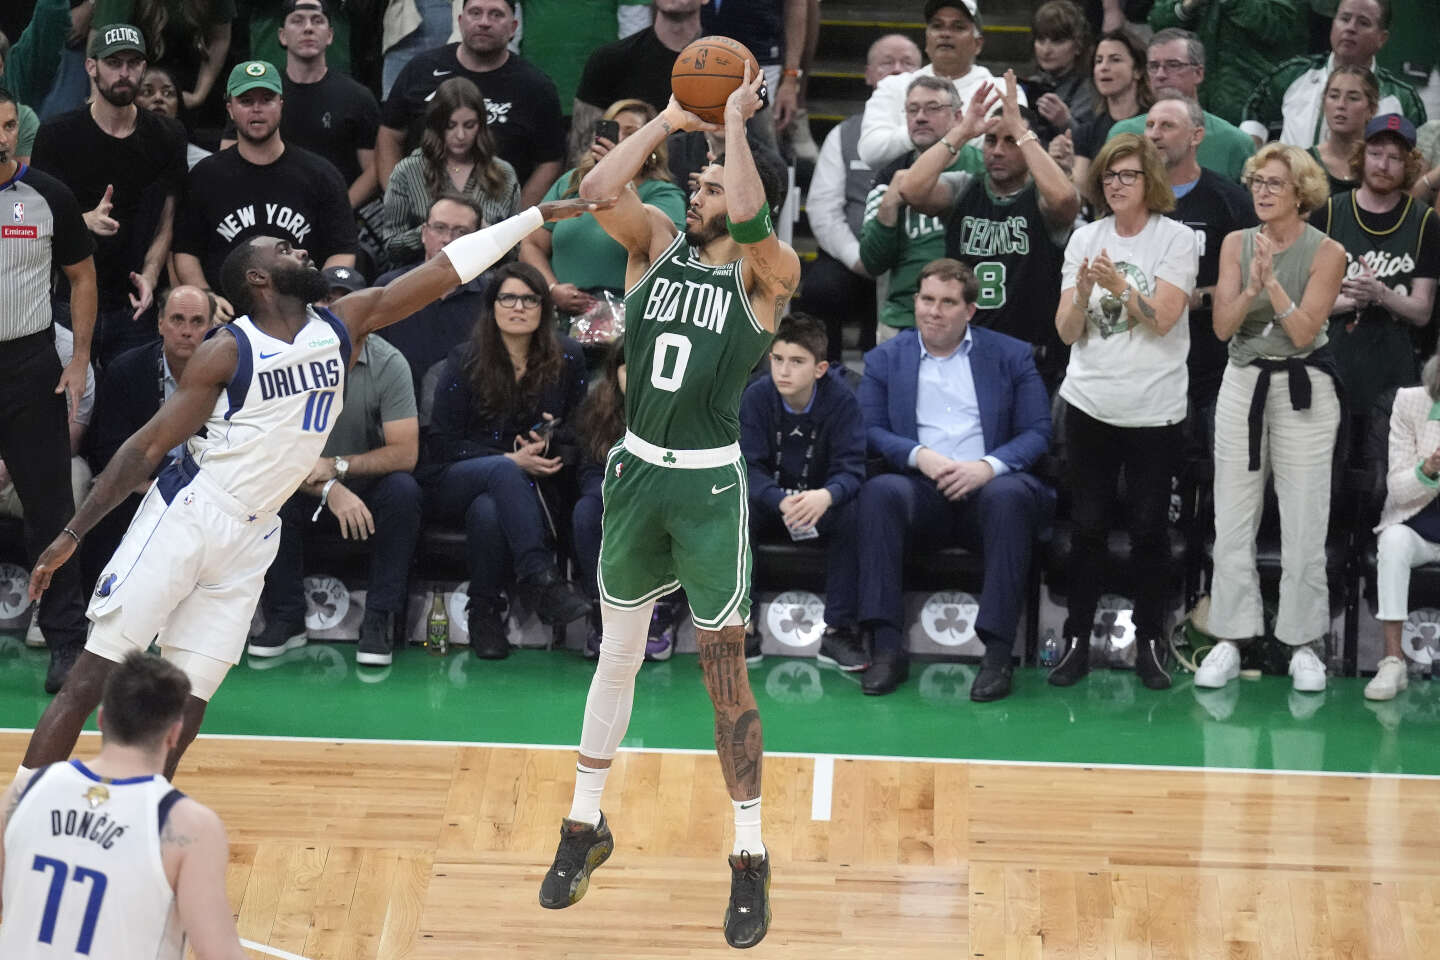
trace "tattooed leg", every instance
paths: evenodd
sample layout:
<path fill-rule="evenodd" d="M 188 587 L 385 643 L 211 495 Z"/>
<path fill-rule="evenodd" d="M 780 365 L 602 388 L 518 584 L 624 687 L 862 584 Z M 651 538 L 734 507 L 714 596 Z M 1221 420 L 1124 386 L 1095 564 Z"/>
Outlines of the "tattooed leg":
<path fill-rule="evenodd" d="M 757 798 L 761 791 L 763 751 L 763 731 L 756 703 L 750 688 L 744 656 L 744 626 L 727 626 L 717 631 L 697 630 L 699 657 L 705 684 L 715 710 L 715 744 L 731 800 L 742 801 Z"/>

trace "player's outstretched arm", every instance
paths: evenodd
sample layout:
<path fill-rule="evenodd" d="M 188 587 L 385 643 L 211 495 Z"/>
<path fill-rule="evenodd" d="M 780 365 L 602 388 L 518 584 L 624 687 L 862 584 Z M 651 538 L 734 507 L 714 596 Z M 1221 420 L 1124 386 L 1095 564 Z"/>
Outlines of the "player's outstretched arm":
<path fill-rule="evenodd" d="M 175 804 L 170 813 L 161 837 L 162 856 L 173 884 L 180 923 L 198 960 L 249 960 L 239 941 L 233 914 L 227 899 L 225 883 L 228 858 L 228 842 L 222 821 L 212 811 L 187 797 Z"/>
<path fill-rule="evenodd" d="M 437 256 L 381 288 L 371 288 L 350 294 L 338 300 L 332 309 L 346 324 L 353 342 L 357 344 L 369 333 L 404 319 L 461 284 L 474 279 L 499 260 L 526 236 L 544 224 L 574 217 L 586 212 L 597 213 L 610 205 L 609 201 L 572 198 L 531 207 L 508 219 L 452 241 L 442 249 L 443 256 Z"/>
<path fill-rule="evenodd" d="M 773 315 L 766 324 L 764 311 L 757 314 L 768 330 L 774 331 L 798 285 L 800 276 L 799 258 L 791 247 L 781 242 L 774 232 L 771 218 L 778 210 L 762 216 L 766 209 L 765 190 L 746 136 L 746 123 L 761 107 L 760 89 L 764 82 L 763 73 L 753 78 L 746 60 L 744 82 L 733 92 L 727 102 L 725 114 L 726 151 L 723 178 L 731 235 L 744 250 L 743 270 L 746 289 L 764 294 L 773 304 Z"/>
<path fill-rule="evenodd" d="M 692 130 L 713 131 L 719 128 L 682 109 L 672 97 L 664 112 L 610 150 L 583 179 L 579 192 L 581 198 L 596 200 L 616 198 L 615 206 L 594 216 L 610 236 L 632 254 L 649 255 L 655 253 L 655 222 L 631 185 L 650 156 L 670 134 Z M 662 250 L 673 239 L 674 233 L 663 236 Z"/>
<path fill-rule="evenodd" d="M 28 591 L 34 600 L 49 586 L 55 570 L 72 556 L 79 540 L 139 485 L 150 478 L 169 451 L 192 436 L 205 424 L 220 394 L 234 376 L 239 352 L 234 337 L 221 332 L 202 343 L 187 365 L 177 390 L 150 420 L 125 441 L 96 480 L 90 492 L 78 508 L 67 529 L 76 535 L 62 531 L 40 555 L 32 572 Z"/>

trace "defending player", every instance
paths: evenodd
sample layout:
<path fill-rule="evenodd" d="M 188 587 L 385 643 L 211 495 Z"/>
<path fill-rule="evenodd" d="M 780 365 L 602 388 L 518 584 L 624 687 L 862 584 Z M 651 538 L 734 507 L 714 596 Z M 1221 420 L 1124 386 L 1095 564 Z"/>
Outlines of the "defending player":
<path fill-rule="evenodd" d="M 577 199 L 545 204 L 446 245 L 444 253 L 382 288 L 371 288 L 346 295 L 327 310 L 309 305 L 329 295 L 328 283 L 304 250 L 274 236 L 258 235 L 243 242 L 228 255 L 221 270 L 225 292 L 241 317 L 214 331 L 195 352 L 174 395 L 117 452 L 68 526 L 41 555 L 30 578 L 30 596 L 37 598 L 91 527 L 158 467 L 168 451 L 183 443 L 185 452 L 160 474 L 142 502 L 121 544 L 102 574 L 86 615 L 95 623 L 85 649 L 33 733 L 21 771 L 65 759 L 99 698 L 107 672 L 132 649 L 146 649 L 158 633 L 162 654 L 186 672 L 193 686 L 181 735 L 164 770 L 168 778 L 199 728 L 208 702 L 241 653 L 267 568 L 276 554 L 280 524 L 276 512 L 307 476 L 340 412 L 353 347 L 371 332 L 399 320 L 481 273 L 541 223 L 596 211 L 605 204 Z"/>
<path fill-rule="evenodd" d="M 725 939 L 734 947 L 751 947 L 764 937 L 769 921 L 769 863 L 761 837 L 760 798 L 763 742 L 760 719 L 746 673 L 743 630 L 748 613 L 750 565 L 746 472 L 739 448 L 738 404 L 749 374 L 763 356 L 800 276 L 799 258 L 773 232 L 769 211 L 782 207 L 787 179 L 777 157 L 751 155 L 744 124 L 760 107 L 763 77 L 745 80 L 726 103 L 724 164 L 704 169 L 681 235 L 660 210 L 643 205 L 629 185 L 650 153 L 673 131 L 718 129 L 671 103 L 663 113 L 603 157 L 581 184 L 581 198 L 620 196 L 611 210 L 595 213 L 605 230 L 627 249 L 626 433 L 607 458 L 599 584 L 603 607 L 603 643 L 586 704 L 573 806 L 562 823 L 560 846 L 539 894 L 542 906 L 562 909 L 584 896 L 590 872 L 610 855 L 614 840 L 598 806 L 609 767 L 626 729 L 654 600 L 682 584 L 697 628 L 704 683 L 715 707 L 715 745 L 735 812 L 736 838 L 730 861 L 732 888 L 724 923 Z"/>
<path fill-rule="evenodd" d="M 228 848 L 224 827 L 215 813 L 173 788 L 160 772 L 180 737 L 190 684 L 182 670 L 158 658 L 132 651 L 110 674 L 98 720 L 103 739 L 100 752 L 93 760 L 53 764 L 18 778 L 0 798 L 0 875 L 3 879 L 0 955 L 9 960 L 41 960 L 85 955 L 113 960 L 183 960 L 187 939 L 198 960 L 245 960 L 225 890 Z"/>

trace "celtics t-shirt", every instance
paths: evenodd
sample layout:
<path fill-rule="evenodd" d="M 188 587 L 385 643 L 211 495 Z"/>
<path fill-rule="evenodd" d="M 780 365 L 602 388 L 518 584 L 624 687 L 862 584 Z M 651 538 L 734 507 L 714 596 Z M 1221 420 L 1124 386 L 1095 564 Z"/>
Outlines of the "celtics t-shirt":
<path fill-rule="evenodd" d="M 544 224 L 552 238 L 551 267 L 559 283 L 571 283 L 584 291 L 602 287 L 623 292 L 628 255 L 625 248 L 607 234 L 592 214 L 587 213 L 570 219 Z M 642 183 L 637 191 L 641 201 L 662 210 L 675 224 L 678 231 L 684 232 L 686 201 L 684 193 L 669 180 L 651 180 Z M 574 170 L 561 176 L 542 199 L 547 202 L 558 200 L 566 195 Z"/>
<path fill-rule="evenodd" d="M 1069 363 L 1059 395 L 1093 418 L 1117 427 L 1153 427 L 1178 423 L 1186 417 L 1188 382 L 1186 364 L 1191 334 L 1186 312 L 1164 337 L 1134 322 L 1120 299 L 1096 284 L 1086 307 L 1086 329 L 1071 348 Z M 1081 262 L 1106 252 L 1132 289 L 1150 296 L 1161 279 L 1179 288 L 1188 298 L 1194 288 L 1199 261 L 1194 230 L 1157 212 L 1135 236 L 1123 237 L 1116 232 L 1113 216 L 1084 226 L 1073 233 L 1066 249 L 1061 284 L 1062 290 L 1074 287 Z"/>
<path fill-rule="evenodd" d="M 235 146 L 201 160 L 189 173 L 186 202 L 177 223 L 173 251 L 196 256 L 201 262 L 208 284 L 219 291 L 220 271 L 224 258 L 237 243 L 261 233 L 286 238 L 294 245 L 305 249 L 318 266 L 334 255 L 354 253 L 356 229 L 344 182 L 332 164 L 305 149 L 288 144 L 280 158 L 268 165 L 255 165 L 241 157 Z"/>

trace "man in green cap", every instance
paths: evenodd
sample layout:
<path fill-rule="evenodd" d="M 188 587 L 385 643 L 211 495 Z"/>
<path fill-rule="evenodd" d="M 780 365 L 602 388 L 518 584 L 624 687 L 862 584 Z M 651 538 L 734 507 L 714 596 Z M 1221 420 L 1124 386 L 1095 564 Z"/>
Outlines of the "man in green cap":
<path fill-rule="evenodd" d="M 279 129 L 284 100 L 280 72 L 267 61 L 251 60 L 235 65 L 226 84 L 226 107 L 235 128 L 237 143 L 197 163 L 189 174 L 186 205 L 176 229 L 175 256 L 178 280 L 215 292 L 223 312 L 230 312 L 230 305 L 218 294 L 220 266 L 231 249 L 250 237 L 261 233 L 286 237 L 294 247 L 308 250 L 316 265 L 355 267 L 356 231 L 345 184 L 332 164 L 306 149 L 284 142 Z"/>
<path fill-rule="evenodd" d="M 47 119 L 37 133 L 32 162 L 64 182 L 76 196 L 96 245 L 95 260 L 99 297 L 92 355 L 103 367 L 122 352 L 152 342 L 157 335 L 154 295 L 169 257 L 175 210 L 186 173 L 186 134 L 178 121 L 139 109 L 135 101 L 147 64 L 146 39 L 136 26 L 116 22 L 97 27 L 84 65 L 96 92 L 91 103 Z M 61 282 L 55 292 L 55 311 L 61 318 L 69 314 L 69 286 Z"/>

